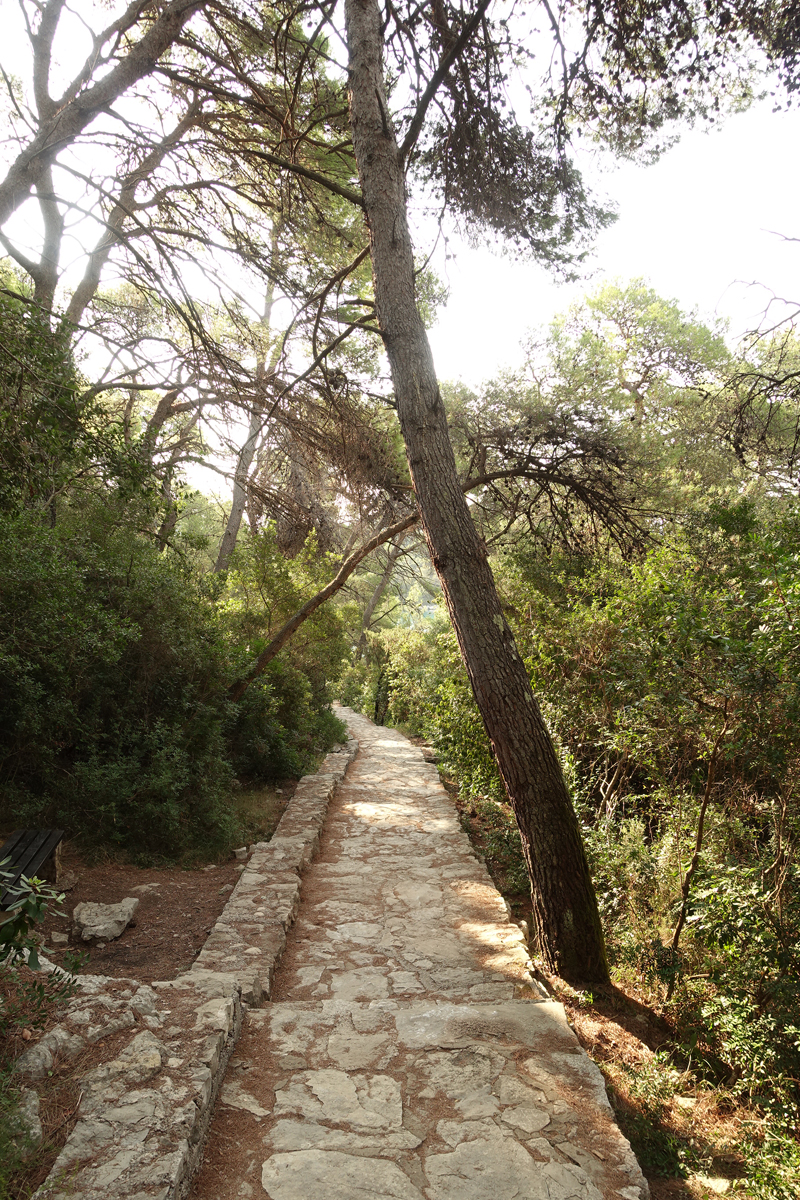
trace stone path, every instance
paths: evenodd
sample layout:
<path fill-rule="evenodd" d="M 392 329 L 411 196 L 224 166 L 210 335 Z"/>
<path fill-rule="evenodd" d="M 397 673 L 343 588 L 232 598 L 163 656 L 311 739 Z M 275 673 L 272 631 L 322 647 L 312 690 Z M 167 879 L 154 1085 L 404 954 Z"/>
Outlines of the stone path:
<path fill-rule="evenodd" d="M 528 972 L 527 949 L 481 862 L 475 857 L 436 771 L 403 736 L 342 709 L 361 750 L 329 808 L 318 857 L 303 876 L 301 905 L 265 1008 L 251 1010 L 227 1073 L 207 1143 L 206 1162 L 191 1191 L 196 1200 L 229 1200 L 265 1196 L 277 1200 L 645 1200 L 649 1191 L 634 1157 L 614 1122 L 599 1071 L 579 1046 L 560 1005 L 542 997 Z"/>

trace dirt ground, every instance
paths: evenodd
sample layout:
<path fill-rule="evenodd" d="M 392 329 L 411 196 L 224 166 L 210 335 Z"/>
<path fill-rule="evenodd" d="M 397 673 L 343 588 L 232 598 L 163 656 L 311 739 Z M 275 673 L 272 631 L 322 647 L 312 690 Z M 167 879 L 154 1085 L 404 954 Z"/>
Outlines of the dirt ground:
<path fill-rule="evenodd" d="M 92 864 L 73 843 L 62 845 L 61 877 L 57 886 L 66 894 L 62 907 L 49 911 L 38 930 L 42 937 L 42 953 L 59 966 L 77 954 L 85 957 L 76 972 L 117 977 L 130 977 L 145 983 L 171 979 L 190 968 L 225 905 L 245 865 L 231 856 L 224 861 L 190 869 L 175 867 L 141 868 L 114 861 Z M 133 922 L 115 941 L 84 943 L 72 934 L 72 913 L 79 902 L 115 903 L 132 896 L 140 900 Z M 242 814 L 252 832 L 250 841 L 268 840 L 295 790 L 296 780 L 286 780 L 279 789 L 265 788 L 245 794 L 239 802 L 247 810 Z M 70 936 L 67 946 L 53 941 L 53 933 Z"/>
<path fill-rule="evenodd" d="M 41 927 L 44 955 L 60 966 L 66 955 L 89 955 L 79 968 L 80 973 L 130 977 L 143 982 L 171 979 L 190 968 L 227 901 L 244 865 L 234 860 L 193 870 L 141 868 L 115 863 L 89 866 L 77 850 L 68 845 L 62 854 L 68 888 L 63 908 L 48 913 Z M 115 941 L 85 944 L 71 934 L 72 912 L 81 902 L 115 903 L 132 896 L 140 901 L 133 923 Z M 52 933 L 71 936 L 69 946 L 54 945 Z"/>

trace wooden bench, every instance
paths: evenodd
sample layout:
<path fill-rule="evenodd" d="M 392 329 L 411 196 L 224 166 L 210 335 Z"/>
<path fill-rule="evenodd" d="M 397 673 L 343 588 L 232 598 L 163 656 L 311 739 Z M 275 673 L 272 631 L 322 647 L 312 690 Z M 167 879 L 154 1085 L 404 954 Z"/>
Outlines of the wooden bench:
<path fill-rule="evenodd" d="M 57 885 L 60 868 L 60 844 L 64 835 L 64 830 L 54 829 L 48 830 L 26 829 L 15 831 L 0 849 L 0 869 L 11 874 L 4 877 L 2 883 L 3 890 L 0 896 L 0 909 L 10 908 L 16 899 L 15 889 L 21 876 L 46 878 Z"/>

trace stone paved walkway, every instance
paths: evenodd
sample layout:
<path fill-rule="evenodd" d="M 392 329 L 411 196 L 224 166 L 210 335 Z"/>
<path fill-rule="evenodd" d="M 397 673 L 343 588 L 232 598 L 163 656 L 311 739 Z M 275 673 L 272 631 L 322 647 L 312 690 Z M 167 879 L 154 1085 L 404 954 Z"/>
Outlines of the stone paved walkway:
<path fill-rule="evenodd" d="M 361 749 L 331 806 L 318 857 L 303 877 L 301 905 L 266 1007 L 252 1010 L 225 1080 L 208 1141 L 205 1164 L 191 1192 L 197 1200 L 261 1197 L 283 1200 L 646 1200 L 647 1185 L 611 1114 L 600 1073 L 579 1046 L 560 1005 L 541 997 L 527 970 L 527 951 L 482 863 L 475 857 L 434 767 L 403 736 L 342 709 Z"/>

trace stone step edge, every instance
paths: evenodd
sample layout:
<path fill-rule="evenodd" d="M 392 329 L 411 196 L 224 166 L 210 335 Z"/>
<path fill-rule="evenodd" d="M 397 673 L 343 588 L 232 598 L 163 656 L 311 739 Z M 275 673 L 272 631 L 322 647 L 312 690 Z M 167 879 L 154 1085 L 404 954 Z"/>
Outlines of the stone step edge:
<path fill-rule="evenodd" d="M 57 1055 L 72 1057 L 103 1037 L 130 1029 L 133 1037 L 113 1061 L 91 1070 L 83 1077 L 79 1119 L 47 1177 L 31 1200 L 120 1200 L 184 1200 L 202 1160 L 203 1147 L 227 1064 L 239 1038 L 246 1009 L 268 999 L 274 972 L 299 905 L 302 872 L 316 853 L 329 802 L 359 749 L 357 740 L 349 736 L 345 748 L 327 755 L 317 772 L 300 780 L 270 842 L 254 844 L 240 878 L 191 969 L 172 980 L 143 985 L 139 981 L 99 976 L 78 976 L 79 994 L 70 1002 L 66 1018 L 17 1061 L 20 1074 L 39 1079 L 50 1070 Z"/>

